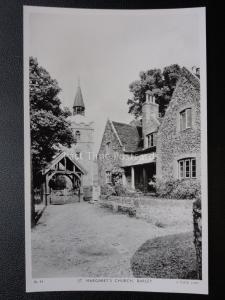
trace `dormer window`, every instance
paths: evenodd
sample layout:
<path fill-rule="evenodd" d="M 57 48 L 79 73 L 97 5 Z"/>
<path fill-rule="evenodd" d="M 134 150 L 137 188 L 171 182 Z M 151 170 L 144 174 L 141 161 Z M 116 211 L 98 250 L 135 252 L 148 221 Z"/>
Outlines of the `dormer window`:
<path fill-rule="evenodd" d="M 192 112 L 191 108 L 187 108 L 187 109 L 181 111 L 180 114 L 180 130 L 182 131 L 188 128 L 191 128 L 192 126 Z"/>

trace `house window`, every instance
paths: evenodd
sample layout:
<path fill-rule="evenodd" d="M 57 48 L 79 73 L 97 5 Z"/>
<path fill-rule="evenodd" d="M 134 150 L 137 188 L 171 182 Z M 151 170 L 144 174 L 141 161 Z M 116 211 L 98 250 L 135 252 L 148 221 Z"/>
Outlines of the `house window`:
<path fill-rule="evenodd" d="M 152 133 L 150 134 L 149 134 L 145 137 L 147 137 L 147 147 L 149 148 L 154 146 L 155 144 L 154 138 L 154 134 Z"/>
<path fill-rule="evenodd" d="M 179 177 L 180 179 L 187 178 L 196 178 L 196 159 L 194 158 L 189 158 L 187 159 L 183 159 L 178 161 L 179 171 Z"/>
<path fill-rule="evenodd" d="M 192 127 L 192 112 L 191 108 L 188 108 L 180 112 L 180 129 L 181 131 Z"/>
<path fill-rule="evenodd" d="M 75 133 L 75 137 L 78 142 L 80 139 L 80 137 L 81 135 L 79 130 L 78 129 Z"/>
<path fill-rule="evenodd" d="M 107 184 L 112 182 L 112 178 L 111 173 L 110 171 L 106 171 L 106 182 Z"/>

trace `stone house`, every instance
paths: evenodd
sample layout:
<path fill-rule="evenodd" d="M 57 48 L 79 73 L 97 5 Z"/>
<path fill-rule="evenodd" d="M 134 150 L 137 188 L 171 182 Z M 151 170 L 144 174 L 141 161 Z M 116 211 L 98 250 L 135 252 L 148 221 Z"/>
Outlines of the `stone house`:
<path fill-rule="evenodd" d="M 187 180 L 200 178 L 200 82 L 198 77 L 185 68 L 183 68 L 170 102 L 163 118 L 159 118 L 159 106 L 156 102 L 150 91 L 146 91 L 146 100 L 142 107 L 142 117 L 138 122 L 134 121 L 129 124 L 120 123 L 109 120 L 107 121 L 98 155 L 99 184 L 103 185 L 108 183 L 112 183 L 114 172 L 121 172 L 121 181 L 124 185 L 133 189 L 138 189 L 144 191 L 151 191 L 151 187 L 150 182 L 163 180 L 164 181 L 183 179 Z"/>

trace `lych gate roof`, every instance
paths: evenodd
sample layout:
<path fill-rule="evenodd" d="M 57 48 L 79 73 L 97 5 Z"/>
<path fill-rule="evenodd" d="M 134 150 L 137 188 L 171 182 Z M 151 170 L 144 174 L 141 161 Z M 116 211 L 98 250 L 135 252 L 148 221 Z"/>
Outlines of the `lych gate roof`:
<path fill-rule="evenodd" d="M 123 123 L 116 122 L 112 121 L 112 124 L 116 132 L 121 143 L 124 148 L 124 151 L 129 152 L 134 152 L 140 149 L 141 135 L 141 127 L 138 127 Z"/>
<path fill-rule="evenodd" d="M 43 176 L 44 175 L 47 174 L 50 170 L 54 169 L 55 165 L 59 162 L 64 158 L 68 159 L 69 161 L 79 169 L 82 174 L 87 174 L 87 171 L 81 165 L 81 164 L 74 160 L 65 152 L 61 152 L 54 158 L 53 159 L 42 171 Z"/>
<path fill-rule="evenodd" d="M 81 107 L 85 108 L 85 107 L 82 94 L 80 86 L 78 86 L 77 91 L 76 93 L 73 107 Z"/>

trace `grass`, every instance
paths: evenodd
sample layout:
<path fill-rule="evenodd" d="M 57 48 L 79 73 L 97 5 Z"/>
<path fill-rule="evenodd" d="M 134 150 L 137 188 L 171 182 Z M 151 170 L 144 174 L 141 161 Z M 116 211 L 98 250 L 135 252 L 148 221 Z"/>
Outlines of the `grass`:
<path fill-rule="evenodd" d="M 191 232 L 178 234 L 169 235 L 162 237 L 155 238 L 147 241 L 138 249 L 134 255 L 131 260 L 131 267 L 134 277 L 142 278 L 145 277 L 155 278 L 178 279 L 197 279 L 196 270 L 196 258 L 194 246 L 193 241 L 193 233 Z"/>
<path fill-rule="evenodd" d="M 137 218 L 146 220 L 147 222 L 163 228 L 168 227 L 177 227 L 180 232 L 185 231 L 192 230 L 192 200 L 182 200 L 160 199 L 154 199 L 150 198 L 144 201 L 140 201 L 139 207 L 137 209 Z M 185 230 L 182 229 L 185 228 Z"/>

